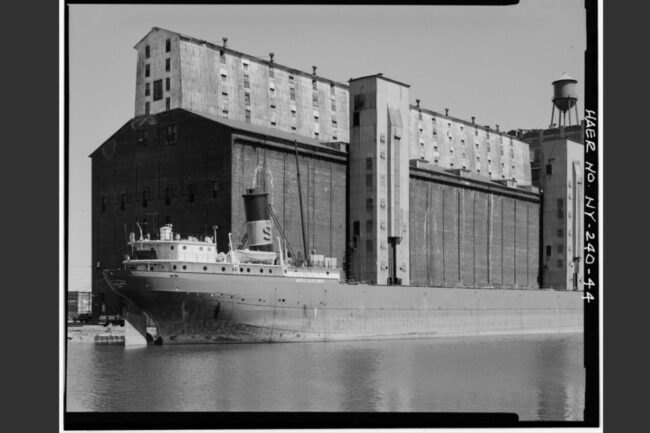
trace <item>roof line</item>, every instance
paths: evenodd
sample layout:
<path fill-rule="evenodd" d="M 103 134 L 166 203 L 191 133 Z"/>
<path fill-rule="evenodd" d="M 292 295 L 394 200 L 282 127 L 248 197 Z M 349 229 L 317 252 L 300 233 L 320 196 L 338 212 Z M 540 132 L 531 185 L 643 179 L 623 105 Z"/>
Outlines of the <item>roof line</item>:
<path fill-rule="evenodd" d="M 205 46 L 212 49 L 222 51 L 264 64 L 280 69 L 285 70 L 296 75 L 301 75 L 313 79 L 330 83 L 339 87 L 348 89 L 349 85 L 337 81 L 309 73 L 304 71 L 280 64 L 254 56 L 204 40 L 160 27 L 154 27 L 144 36 L 138 42 L 134 47 L 135 48 L 152 32 L 156 30 L 160 30 L 175 34 L 185 41 Z"/>
<path fill-rule="evenodd" d="M 500 135 L 505 135 L 512 138 L 517 138 L 510 134 L 505 131 L 493 129 L 488 125 L 486 126 L 471 122 L 464 119 L 459 118 L 443 114 L 430 109 L 419 107 L 416 105 L 409 105 L 410 109 L 420 111 L 437 116 L 454 121 L 462 123 L 468 126 L 474 127 L 480 129 L 493 133 Z"/>
<path fill-rule="evenodd" d="M 391 78 L 384 77 L 382 73 L 376 73 L 378 74 L 373 74 L 355 78 L 350 78 L 349 81 L 354 81 L 373 77 L 380 78 L 387 81 L 392 82 L 396 84 L 401 85 L 405 87 L 410 88 L 410 85 L 396 80 Z"/>

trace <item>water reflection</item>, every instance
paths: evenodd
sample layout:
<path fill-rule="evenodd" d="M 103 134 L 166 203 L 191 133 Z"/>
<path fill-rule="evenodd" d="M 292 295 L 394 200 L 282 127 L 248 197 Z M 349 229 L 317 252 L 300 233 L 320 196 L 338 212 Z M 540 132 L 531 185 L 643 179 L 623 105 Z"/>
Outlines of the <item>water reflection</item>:
<path fill-rule="evenodd" d="M 67 407 L 69 411 L 426 411 L 494 411 L 517 412 L 523 420 L 581 420 L 584 403 L 584 370 L 582 366 L 582 335 L 575 334 L 556 337 L 535 336 L 365 342 L 175 346 L 152 346 L 134 350 L 121 347 L 72 344 L 68 346 Z"/>

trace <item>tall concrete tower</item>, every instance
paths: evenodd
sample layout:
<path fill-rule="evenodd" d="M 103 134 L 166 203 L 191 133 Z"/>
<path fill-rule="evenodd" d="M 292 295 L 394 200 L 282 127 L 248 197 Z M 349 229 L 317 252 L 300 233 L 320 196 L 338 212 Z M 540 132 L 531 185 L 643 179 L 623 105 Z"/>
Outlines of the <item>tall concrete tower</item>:
<path fill-rule="evenodd" d="M 351 250 L 349 270 L 351 278 L 379 284 L 409 284 L 409 123 L 409 86 L 378 74 L 350 80 L 351 117 L 352 121 L 349 156 L 349 205 Z"/>
<path fill-rule="evenodd" d="M 543 191 L 541 228 L 542 251 L 540 263 L 542 286 L 559 290 L 578 290 L 582 288 L 583 279 L 584 216 L 582 211 L 584 203 L 584 183 L 583 179 L 584 159 L 583 129 L 578 115 L 577 104 L 576 80 L 565 74 L 558 80 L 554 81 L 553 112 L 557 106 L 559 113 L 559 125 L 551 125 L 550 129 L 531 131 L 523 136 L 524 141 L 529 142 L 535 154 L 533 165 L 533 183 Z M 575 119 L 570 116 L 567 124 L 567 116 L 573 108 Z"/>
<path fill-rule="evenodd" d="M 560 78 L 552 83 L 554 90 L 553 103 L 550 128 L 554 127 L 554 120 L 555 108 L 559 109 L 558 118 L 558 127 L 562 128 L 563 127 L 579 124 L 579 118 L 577 108 L 577 94 L 576 87 L 577 81 L 565 73 Z M 572 122 L 571 115 L 571 109 L 574 108 L 575 117 Z M 568 124 L 567 121 L 567 114 L 568 116 Z"/>

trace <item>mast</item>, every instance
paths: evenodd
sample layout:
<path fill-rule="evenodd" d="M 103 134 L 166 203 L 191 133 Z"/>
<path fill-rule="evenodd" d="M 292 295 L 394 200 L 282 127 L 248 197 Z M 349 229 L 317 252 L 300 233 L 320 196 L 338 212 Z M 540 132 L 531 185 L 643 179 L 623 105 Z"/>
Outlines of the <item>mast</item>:
<path fill-rule="evenodd" d="M 310 262 L 308 254 L 306 233 L 305 230 L 303 211 L 303 205 L 301 189 L 300 176 L 299 164 L 298 159 L 298 151 L 297 142 L 298 141 L 294 140 L 295 154 L 297 174 L 298 191 L 299 195 L 299 201 L 301 222 L 304 252 L 305 260 L 308 266 L 310 266 Z"/>

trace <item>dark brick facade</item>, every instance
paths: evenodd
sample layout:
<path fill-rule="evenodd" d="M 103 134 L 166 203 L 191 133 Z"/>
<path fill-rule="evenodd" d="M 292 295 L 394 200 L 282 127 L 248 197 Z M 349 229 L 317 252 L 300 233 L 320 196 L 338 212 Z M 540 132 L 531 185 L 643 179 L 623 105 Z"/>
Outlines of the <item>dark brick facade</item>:
<path fill-rule="evenodd" d="M 128 249 L 126 244 L 129 232 L 138 232 L 136 221 L 155 239 L 162 224 L 173 223 L 175 233 L 199 237 L 212 236 L 214 224 L 219 227 L 217 239 L 220 250 L 226 251 L 228 243 L 228 232 L 232 232 L 235 244 L 243 233 L 244 214 L 241 196 L 246 188 L 261 187 L 269 190 L 271 203 L 295 250 L 302 250 L 294 146 L 288 138 L 247 131 L 245 124 L 222 123 L 181 109 L 155 115 L 148 120 L 137 118 L 128 122 L 92 154 L 92 219 L 93 271 L 94 313 L 120 313 L 120 302 L 102 282 L 101 269 L 119 267 Z M 309 248 L 327 256 L 337 257 L 340 267 L 345 253 L 345 217 L 346 153 L 336 149 L 299 142 L 302 183 Z"/>
<path fill-rule="evenodd" d="M 437 176 L 421 171 L 411 173 L 410 186 L 410 245 L 411 285 L 453 287 L 483 287 L 538 288 L 539 252 L 539 194 L 467 180 L 461 181 L 452 177 Z"/>

